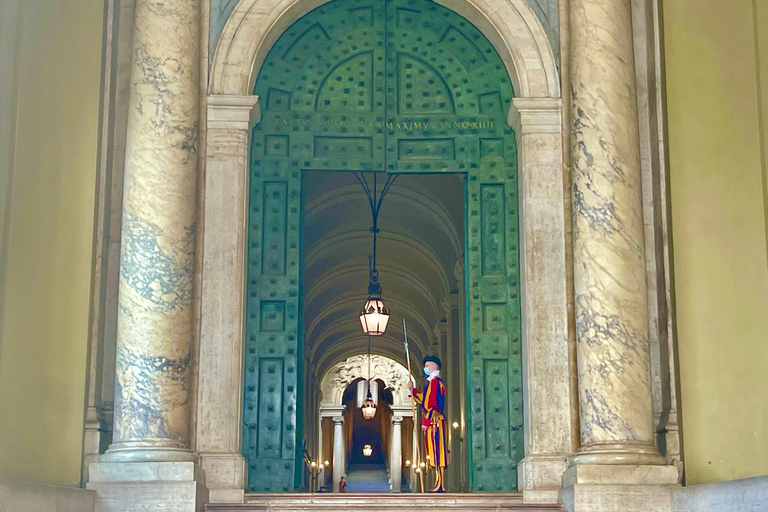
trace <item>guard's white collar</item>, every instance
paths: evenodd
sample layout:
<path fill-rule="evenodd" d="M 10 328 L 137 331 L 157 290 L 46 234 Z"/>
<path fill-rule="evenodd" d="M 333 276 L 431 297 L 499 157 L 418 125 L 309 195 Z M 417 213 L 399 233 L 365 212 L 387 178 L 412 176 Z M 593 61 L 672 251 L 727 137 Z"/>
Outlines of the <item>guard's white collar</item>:
<path fill-rule="evenodd" d="M 439 369 L 434 371 L 427 377 L 427 381 L 430 381 L 436 377 L 438 377 L 440 373 L 440 371 Z"/>

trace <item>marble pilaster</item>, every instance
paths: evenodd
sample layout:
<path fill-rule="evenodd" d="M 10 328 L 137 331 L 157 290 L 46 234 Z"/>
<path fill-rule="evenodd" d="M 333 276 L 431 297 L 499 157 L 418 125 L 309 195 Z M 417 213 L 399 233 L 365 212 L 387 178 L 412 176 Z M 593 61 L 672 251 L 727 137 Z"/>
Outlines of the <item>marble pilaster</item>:
<path fill-rule="evenodd" d="M 345 473 L 345 453 L 343 424 L 344 420 L 343 416 L 334 416 L 333 419 L 334 424 L 333 441 L 333 459 L 332 463 L 333 469 L 333 487 L 332 492 L 338 492 L 339 484 L 341 478 Z"/>
<path fill-rule="evenodd" d="M 123 187 L 130 78 L 131 73 L 134 14 L 134 0 L 112 0 L 105 3 L 106 13 L 103 82 L 102 94 L 101 141 L 99 158 L 96 223 L 94 255 L 93 291 L 91 314 L 86 418 L 84 432 L 81 483 L 87 482 L 89 464 L 95 461 L 111 442 L 114 392 L 115 358 L 116 347 Z"/>
<path fill-rule="evenodd" d="M 604 0 L 570 0 L 572 126 L 571 137 L 573 173 L 574 267 L 581 438 L 581 446 L 573 462 L 596 464 L 664 464 L 665 460 L 653 446 L 647 304 L 637 106 L 630 3 Z"/>
<path fill-rule="evenodd" d="M 643 192 L 643 210 L 645 222 L 646 266 L 647 270 L 652 399 L 653 415 L 658 447 L 669 463 L 676 465 L 682 474 L 682 464 L 677 392 L 673 286 L 671 280 L 669 225 L 670 221 L 668 162 L 666 151 L 667 135 L 664 127 L 665 101 L 664 76 L 661 61 L 663 43 L 660 32 L 661 6 L 656 2 L 632 0 L 632 13 L 634 32 L 635 67 L 637 87 L 640 145 L 640 156 Z"/>
<path fill-rule="evenodd" d="M 239 220 L 247 216 L 247 194 L 249 130 L 258 120 L 257 96 L 208 96 L 207 103 L 206 168 L 204 188 L 205 200 L 203 244 L 206 249 L 202 262 L 200 339 L 197 396 L 195 447 L 200 456 L 212 502 L 242 502 L 247 478 L 247 465 L 241 451 L 243 344 L 243 298 L 245 294 L 246 248 L 246 233 L 238 228 Z"/>
<path fill-rule="evenodd" d="M 135 6 L 124 185 L 118 311 L 114 426 L 113 441 L 106 453 L 91 465 L 89 487 L 97 491 L 96 510 L 141 510 L 151 503 L 178 503 L 176 510 L 200 510 L 207 498 L 203 474 L 188 443 L 190 361 L 198 156 L 199 0 L 169 0 L 159 3 L 148 0 L 137 0 Z M 178 481 L 177 492 L 165 492 L 152 481 L 165 479 Z"/>
<path fill-rule="evenodd" d="M 541 98 L 515 98 L 510 110 L 509 123 L 515 129 L 519 151 L 519 184 L 522 203 L 521 247 L 523 334 L 524 399 L 525 439 L 525 456 L 518 466 L 518 486 L 527 502 L 555 502 L 567 460 L 575 447 L 572 416 L 576 412 L 571 397 L 572 380 L 570 376 L 571 364 L 568 347 L 568 330 L 565 215 L 563 180 L 561 113 L 561 99 Z"/>
<path fill-rule="evenodd" d="M 458 420 L 460 424 L 459 435 L 453 434 L 450 439 L 458 441 L 458 447 L 452 460 L 455 468 L 457 478 L 453 483 L 456 492 L 469 492 L 469 443 L 463 440 L 466 436 L 467 401 L 466 393 L 456 393 L 452 395 L 454 402 L 455 410 L 458 414 Z M 452 338 L 457 347 L 460 354 L 464 354 L 466 350 L 466 317 L 464 313 L 466 282 L 465 275 L 464 258 L 456 262 L 453 270 L 453 274 L 458 286 L 458 293 L 451 294 L 452 308 L 452 329 L 454 333 Z M 466 382 L 467 376 L 466 364 L 459 364 L 457 374 L 458 382 Z"/>

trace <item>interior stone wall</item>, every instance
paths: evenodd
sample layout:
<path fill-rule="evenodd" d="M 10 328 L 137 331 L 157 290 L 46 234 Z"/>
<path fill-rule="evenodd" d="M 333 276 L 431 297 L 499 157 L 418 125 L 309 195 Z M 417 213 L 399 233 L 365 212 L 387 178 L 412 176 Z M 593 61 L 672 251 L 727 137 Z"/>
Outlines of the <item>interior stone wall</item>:
<path fill-rule="evenodd" d="M 0 84 L 1 92 L 0 170 L 0 360 L 0 477 L 62 485 L 77 485 L 80 479 L 89 318 L 98 152 L 102 38 L 104 2 L 100 0 L 69 2 L 57 0 L 1 1 L 0 5 Z"/>
<path fill-rule="evenodd" d="M 768 5 L 766 1 L 724 3 L 712 0 L 683 0 L 663 3 L 664 50 L 666 62 L 666 84 L 672 244 L 673 248 L 680 391 L 687 484 L 699 484 L 768 474 L 768 404 L 765 387 L 768 380 L 768 246 L 768 189 L 766 111 L 768 99 Z"/>

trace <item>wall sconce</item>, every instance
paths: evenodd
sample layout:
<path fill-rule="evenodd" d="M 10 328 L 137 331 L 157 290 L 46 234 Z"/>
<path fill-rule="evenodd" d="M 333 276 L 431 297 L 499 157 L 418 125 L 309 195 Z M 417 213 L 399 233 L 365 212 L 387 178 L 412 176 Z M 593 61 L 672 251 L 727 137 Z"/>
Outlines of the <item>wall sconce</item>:
<path fill-rule="evenodd" d="M 463 442 L 463 438 L 460 434 L 460 426 L 459 422 L 455 421 L 452 424 L 452 429 L 454 430 L 456 438 L 461 442 Z"/>

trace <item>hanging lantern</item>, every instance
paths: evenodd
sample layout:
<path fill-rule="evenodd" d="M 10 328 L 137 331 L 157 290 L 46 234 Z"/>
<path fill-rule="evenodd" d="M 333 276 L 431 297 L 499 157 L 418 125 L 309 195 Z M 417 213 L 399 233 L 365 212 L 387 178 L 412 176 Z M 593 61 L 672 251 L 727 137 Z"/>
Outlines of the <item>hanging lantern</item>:
<path fill-rule="evenodd" d="M 369 420 L 374 418 L 376 411 L 376 402 L 372 399 L 371 388 L 371 339 L 369 334 L 368 339 L 368 378 L 366 382 L 367 396 L 361 407 L 361 411 L 364 419 Z"/>
<path fill-rule="evenodd" d="M 366 457 L 370 457 L 372 454 L 372 446 L 369 444 L 365 444 L 362 450 L 363 455 Z"/>
<path fill-rule="evenodd" d="M 369 202 L 373 221 L 370 230 L 372 234 L 372 253 L 369 257 L 369 275 L 368 298 L 359 316 L 363 332 L 370 336 L 384 335 L 389 318 L 389 312 L 381 299 L 382 289 L 378 279 L 378 272 L 376 268 L 376 251 L 377 235 L 379 231 L 378 224 L 378 217 L 383 200 L 390 187 L 397 177 L 397 174 L 389 174 L 380 195 L 377 194 L 377 175 L 373 172 L 373 191 L 369 186 L 364 174 L 355 172 L 355 176 L 363 187 Z"/>
<path fill-rule="evenodd" d="M 372 336 L 384 335 L 389 318 L 389 312 L 380 297 L 369 297 L 365 304 L 363 309 L 359 316 L 362 328 L 365 334 Z"/>
<path fill-rule="evenodd" d="M 366 399 L 363 403 L 361 409 L 362 414 L 365 420 L 369 420 L 373 419 L 376 413 L 376 407 L 375 403 L 372 398 L 369 391 L 368 397 Z"/>

